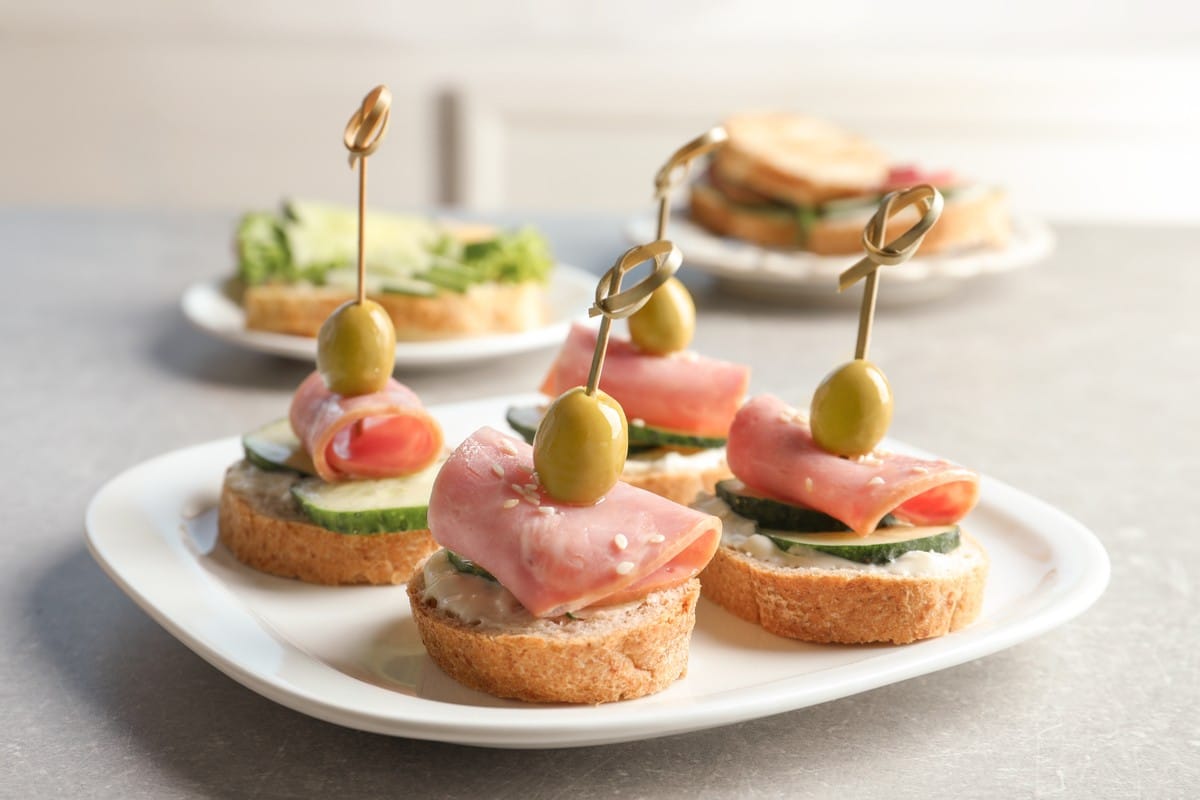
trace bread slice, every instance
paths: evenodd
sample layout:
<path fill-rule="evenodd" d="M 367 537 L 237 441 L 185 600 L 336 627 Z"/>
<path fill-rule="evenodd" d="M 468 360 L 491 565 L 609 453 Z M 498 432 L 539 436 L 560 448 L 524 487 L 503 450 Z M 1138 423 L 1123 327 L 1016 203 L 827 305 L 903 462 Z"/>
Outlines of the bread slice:
<path fill-rule="evenodd" d="M 815 643 L 905 643 L 940 636 L 968 625 L 980 614 L 989 561 L 979 542 L 963 533 L 961 546 L 947 555 L 954 561 L 951 569 L 938 575 L 916 576 L 853 568 L 841 569 L 780 566 L 723 545 L 700 576 L 703 596 L 743 619 L 756 624 L 777 635 Z"/>
<path fill-rule="evenodd" d="M 419 341 L 524 331 L 541 326 L 548 317 L 544 285 L 534 280 L 516 283 L 475 283 L 462 293 L 443 290 L 431 298 L 394 293 L 371 295 L 371 299 L 381 304 L 392 318 L 398 341 Z M 346 289 L 305 284 L 265 284 L 246 288 L 242 300 L 247 329 L 315 337 L 325 319 L 340 305 L 353 297 Z"/>
<path fill-rule="evenodd" d="M 239 561 L 263 572 L 312 583 L 330 585 L 363 584 L 398 584 L 407 581 L 419 563 L 438 548 L 427 530 L 374 534 L 345 534 L 333 532 L 312 523 L 302 512 L 289 491 L 298 478 L 293 472 L 263 470 L 243 460 L 227 469 L 219 504 L 218 527 L 220 540 Z"/>
<path fill-rule="evenodd" d="M 414 620 L 428 654 L 444 672 L 467 687 L 500 697 L 539 703 L 572 703 L 597 704 L 635 698 L 661 691 L 686 673 L 689 641 L 695 621 L 695 610 L 701 588 L 695 577 L 676 587 L 652 593 L 639 602 L 592 610 L 579 619 L 529 620 L 500 625 L 469 624 L 424 598 L 426 573 L 418 569 L 407 585 Z"/>
<path fill-rule="evenodd" d="M 722 123 L 729 136 L 728 142 L 715 154 L 714 167 L 723 178 L 746 187 L 759 194 L 798 205 L 814 205 L 833 199 L 864 194 L 883 184 L 890 170 L 887 155 L 866 140 L 824 120 L 786 112 L 751 112 L 730 117 Z"/>
<path fill-rule="evenodd" d="M 872 212 L 818 218 L 805 225 L 796 211 L 780 206 L 766 207 L 741 205 L 730 201 L 722 192 L 708 183 L 699 182 L 692 185 L 690 209 L 691 217 L 713 232 L 769 247 L 794 248 L 822 255 L 855 255 L 861 253 L 863 229 Z M 1006 194 L 1001 188 L 982 188 L 947 197 L 941 217 L 922 242 L 919 253 L 927 255 L 978 248 L 999 248 L 1006 245 L 1012 231 Z M 889 220 L 888 237 L 893 237 L 914 224 L 918 217 L 915 209 L 909 208 Z"/>

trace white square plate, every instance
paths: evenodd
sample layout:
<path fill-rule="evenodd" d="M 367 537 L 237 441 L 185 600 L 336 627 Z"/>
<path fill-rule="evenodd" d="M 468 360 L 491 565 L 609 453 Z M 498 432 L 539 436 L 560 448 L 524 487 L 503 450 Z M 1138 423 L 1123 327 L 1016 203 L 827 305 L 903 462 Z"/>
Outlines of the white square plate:
<path fill-rule="evenodd" d="M 234 437 L 171 452 L 125 471 L 100 490 L 89 505 L 86 521 L 90 551 L 115 582 L 168 631 L 221 671 L 260 694 L 303 713 L 349 727 L 399 736 L 507 748 L 549 748 L 629 741 L 713 727 L 802 708 L 966 662 L 1040 634 L 1084 611 L 1103 591 L 1110 573 L 1107 555 L 1095 536 L 1063 512 L 1014 489 L 985 477 L 980 502 L 964 525 L 988 549 L 992 563 L 982 616 L 972 626 L 944 637 L 905 646 L 818 646 L 777 638 L 705 601 L 700 603 L 687 676 L 656 696 L 599 706 L 536 706 L 493 698 L 464 688 L 445 676 L 425 654 L 411 618 L 404 587 L 321 587 L 261 574 L 238 563 L 216 540 L 215 508 L 225 467 L 241 457 L 240 439 Z M 537 396 L 516 396 L 430 408 L 444 425 L 447 442 L 457 442 L 485 423 L 501 428 L 508 405 L 535 402 Z"/>

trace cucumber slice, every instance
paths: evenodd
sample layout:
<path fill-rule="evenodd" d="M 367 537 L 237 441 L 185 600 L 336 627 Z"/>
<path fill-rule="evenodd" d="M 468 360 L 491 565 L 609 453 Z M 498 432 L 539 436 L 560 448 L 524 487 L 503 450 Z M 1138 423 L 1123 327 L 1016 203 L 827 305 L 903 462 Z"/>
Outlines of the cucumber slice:
<path fill-rule="evenodd" d="M 765 497 L 746 486 L 741 480 L 727 479 L 716 483 L 716 493 L 737 515 L 753 520 L 762 527 L 784 531 L 811 533 L 841 532 L 851 530 L 848 526 L 836 519 L 812 508 Z M 877 528 L 888 528 L 898 525 L 899 521 L 889 513 L 883 517 Z"/>
<path fill-rule="evenodd" d="M 243 436 L 242 442 L 246 460 L 262 470 L 289 470 L 308 475 L 315 475 L 316 471 L 308 454 L 294 433 L 288 419 L 279 419 Z"/>
<path fill-rule="evenodd" d="M 454 569 L 461 573 L 468 574 L 483 578 L 498 583 L 497 579 L 489 572 L 473 562 L 447 549 L 446 551 L 449 562 Z"/>
<path fill-rule="evenodd" d="M 805 534 L 779 531 L 762 528 L 757 532 L 767 537 L 781 550 L 788 551 L 803 547 L 860 563 L 879 564 L 887 563 L 910 551 L 948 553 L 960 545 L 960 528 L 956 525 L 943 526 L 897 526 L 862 537 L 852 533 L 821 533 Z"/>
<path fill-rule="evenodd" d="M 696 449 L 710 449 L 725 446 L 726 438 L 697 436 L 685 433 L 643 425 L 628 424 L 628 438 L 630 452 L 652 448 L 665 447 Z M 528 442 L 532 443 L 534 435 L 544 413 L 544 408 L 537 406 L 511 407 L 506 411 L 506 419 L 509 425 Z"/>
<path fill-rule="evenodd" d="M 440 460 L 421 472 L 405 477 L 374 480 L 357 480 L 330 484 L 316 477 L 302 480 L 290 489 L 302 510 L 314 523 L 334 532 L 353 534 L 367 534 L 426 529 L 428 505 L 433 483 L 442 464 Z"/>

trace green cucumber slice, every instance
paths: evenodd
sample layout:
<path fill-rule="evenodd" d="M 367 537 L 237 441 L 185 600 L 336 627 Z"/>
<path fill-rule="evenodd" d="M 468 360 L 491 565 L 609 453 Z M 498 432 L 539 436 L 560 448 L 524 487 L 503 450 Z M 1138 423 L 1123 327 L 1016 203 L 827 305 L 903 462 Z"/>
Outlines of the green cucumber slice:
<path fill-rule="evenodd" d="M 884 530 L 879 530 L 865 537 L 850 533 L 833 532 L 805 534 L 760 528 L 758 532 L 767 537 L 781 550 L 788 551 L 803 547 L 860 563 L 877 564 L 887 563 L 910 551 L 948 553 L 960 545 L 960 528 L 956 525 L 943 526 L 897 526 Z"/>
<path fill-rule="evenodd" d="M 289 470 L 308 475 L 315 475 L 316 471 L 308 454 L 292 430 L 290 423 L 287 419 L 280 419 L 265 425 L 243 436 L 242 443 L 246 460 L 262 470 Z"/>
<path fill-rule="evenodd" d="M 841 532 L 850 530 L 849 526 L 830 516 L 812 508 L 765 497 L 751 489 L 738 479 L 726 479 L 716 483 L 716 493 L 737 515 L 753 520 L 762 527 L 784 531 L 811 533 Z M 898 525 L 899 521 L 889 513 L 883 517 L 876 528 L 888 528 Z"/>
<path fill-rule="evenodd" d="M 446 551 L 449 562 L 454 569 L 461 573 L 468 574 L 483 578 L 498 583 L 497 579 L 489 572 L 472 561 L 461 556 L 448 549 Z"/>
<path fill-rule="evenodd" d="M 465 267 L 436 265 L 423 271 L 415 277 L 436 287 L 457 293 L 464 293 L 478 279 Z"/>
<path fill-rule="evenodd" d="M 331 483 L 315 478 L 304 479 L 292 487 L 291 491 L 303 511 L 314 523 L 334 532 L 353 534 L 370 534 L 423 529 L 427 527 L 428 504 L 434 480 L 442 464 L 440 460 L 421 472 L 406 477 Z"/>
<path fill-rule="evenodd" d="M 698 436 L 666 429 L 630 423 L 628 427 L 628 438 L 630 452 L 652 448 L 665 447 L 696 449 L 710 449 L 725 446 L 726 438 Z M 509 407 L 506 413 L 506 419 L 509 425 L 528 442 L 532 443 L 534 435 L 544 413 L 544 408 L 537 406 Z"/>

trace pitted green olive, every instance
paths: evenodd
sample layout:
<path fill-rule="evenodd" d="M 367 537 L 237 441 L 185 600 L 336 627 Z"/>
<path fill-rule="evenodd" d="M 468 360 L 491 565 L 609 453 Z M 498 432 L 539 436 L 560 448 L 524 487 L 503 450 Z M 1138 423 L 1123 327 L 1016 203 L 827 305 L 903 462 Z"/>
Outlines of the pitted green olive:
<path fill-rule="evenodd" d="M 651 354 L 662 355 L 683 350 L 691 343 L 694 334 L 696 313 L 693 299 L 684 285 L 677 278 L 671 278 L 653 292 L 645 305 L 628 318 L 631 339 L 640 350 Z"/>
<path fill-rule="evenodd" d="M 823 450 L 843 456 L 856 456 L 868 453 L 883 439 L 891 422 L 893 411 L 893 396 L 887 380 L 881 370 L 869 361 L 857 359 L 841 366 L 825 377 L 814 393 L 811 408 L 810 423 L 814 440 Z"/>
<path fill-rule="evenodd" d="M 538 427 L 533 444 L 534 465 L 540 482 L 554 499 L 569 504 L 590 504 L 600 499 L 615 485 L 624 467 L 628 446 L 627 422 L 621 406 L 607 394 L 598 390 L 589 396 L 584 387 L 576 387 L 564 393 L 551 404 Z"/>
<path fill-rule="evenodd" d="M 370 299 L 360 304 L 352 300 L 338 307 L 324 322 L 318 334 L 317 366 L 329 389 L 338 394 L 349 396 L 368 394 L 382 389 L 392 374 L 395 361 L 395 331 L 391 319 L 382 306 Z"/>

